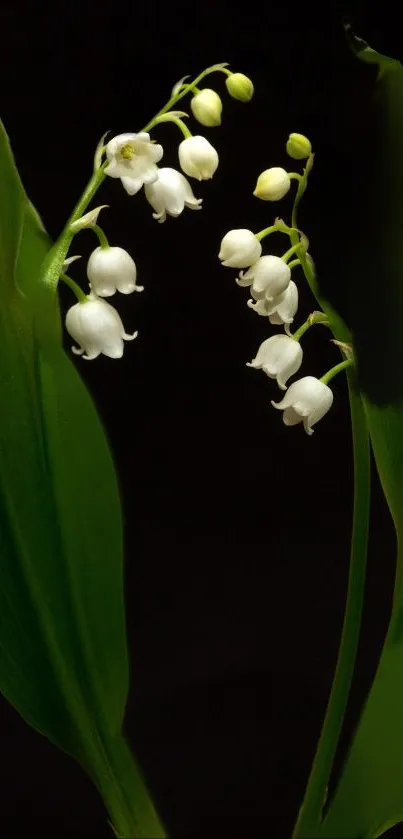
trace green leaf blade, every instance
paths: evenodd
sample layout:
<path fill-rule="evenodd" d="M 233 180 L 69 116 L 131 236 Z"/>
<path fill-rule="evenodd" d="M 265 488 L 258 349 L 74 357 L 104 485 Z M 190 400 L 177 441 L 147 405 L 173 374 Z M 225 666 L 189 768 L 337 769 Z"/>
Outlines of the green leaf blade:
<path fill-rule="evenodd" d="M 52 335 L 60 339 L 50 344 L 41 341 L 41 324 L 38 329 L 36 289 L 41 264 L 51 244 L 34 209 L 27 199 L 17 173 L 4 129 L 0 128 L 0 176 L 10 213 L 2 213 L 0 224 L 0 337 L 4 369 L 0 382 L 0 404 L 4 406 L 0 420 L 1 580 L 0 635 L 3 653 L 0 670 L 0 688 L 24 717 L 64 748 L 70 749 L 71 723 L 66 715 L 57 716 L 56 731 L 53 724 L 55 699 L 70 690 L 72 697 L 71 709 L 82 707 L 89 716 L 94 715 L 100 730 L 119 732 L 122 722 L 128 686 L 128 672 L 123 594 L 123 552 L 121 511 L 116 475 L 107 440 L 88 392 L 61 345 L 60 318 L 56 299 L 50 301 L 48 311 L 53 313 Z M 61 719 L 67 727 L 67 741 L 60 730 Z"/>

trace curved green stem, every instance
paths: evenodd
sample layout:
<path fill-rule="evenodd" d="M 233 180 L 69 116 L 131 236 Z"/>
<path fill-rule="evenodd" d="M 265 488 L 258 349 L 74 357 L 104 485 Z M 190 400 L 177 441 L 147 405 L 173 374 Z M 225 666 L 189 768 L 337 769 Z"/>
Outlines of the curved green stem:
<path fill-rule="evenodd" d="M 360 629 L 365 581 L 370 501 L 370 451 L 368 430 L 361 398 L 355 391 L 352 371 L 348 370 L 348 380 L 352 428 L 354 467 L 354 505 L 349 574 L 346 605 L 341 640 L 333 683 L 324 721 L 303 802 L 293 834 L 293 839 L 313 839 L 321 821 L 321 814 L 325 801 L 327 788 L 349 695 L 354 669 Z"/>
<path fill-rule="evenodd" d="M 354 362 L 352 358 L 349 358 L 332 367 L 332 368 L 320 378 L 320 381 L 327 385 L 338 373 L 348 368 L 349 367 L 353 366 Z"/>
<path fill-rule="evenodd" d="M 87 300 L 87 295 L 83 291 L 79 285 L 67 275 L 63 272 L 61 272 L 60 279 L 72 290 L 76 297 L 79 302 L 83 303 Z"/>
<path fill-rule="evenodd" d="M 59 237 L 53 246 L 49 251 L 41 267 L 41 283 L 46 287 L 51 289 L 56 292 L 58 282 L 64 261 L 75 232 L 70 229 L 70 225 L 82 216 L 106 176 L 104 170 L 107 164 L 106 161 L 100 168 L 94 171 L 82 195 L 73 210 Z"/>
<path fill-rule="evenodd" d="M 359 638 L 365 581 L 370 509 L 370 449 L 368 428 L 362 400 L 357 391 L 353 368 L 349 368 L 347 373 L 352 429 L 354 472 L 354 503 L 349 573 L 345 611 L 340 644 L 333 683 L 323 725 L 304 798 L 293 834 L 293 839 L 313 839 L 318 831 L 330 776 L 350 692 Z M 300 261 L 310 288 L 321 308 L 327 316 L 335 338 L 342 343 L 351 344 L 351 334 L 341 318 L 320 293 L 311 263 L 307 258 L 305 249 L 301 248 Z M 307 186 L 307 177 L 313 162 L 313 156 L 308 161 L 303 177 L 299 184 L 292 213 L 292 227 L 297 228 L 297 207 Z M 291 242 L 297 244 L 300 235 L 294 231 L 290 236 Z"/>
<path fill-rule="evenodd" d="M 192 92 L 201 80 L 206 76 L 211 73 L 222 70 L 226 63 L 213 65 L 200 73 L 193 82 L 183 85 L 179 91 L 169 99 L 167 103 L 160 110 L 156 116 L 151 119 L 141 131 L 147 132 L 152 128 L 155 123 L 155 121 L 160 115 L 164 114 L 168 111 L 181 99 L 189 92 Z"/>
<path fill-rule="evenodd" d="M 98 224 L 94 224 L 90 227 L 94 232 L 99 240 L 100 246 L 103 249 L 108 249 L 109 247 L 109 242 L 106 235 L 102 229 Z"/>
<path fill-rule="evenodd" d="M 173 113 L 168 113 L 155 117 L 153 121 L 153 127 L 158 124 L 165 122 L 173 122 L 179 128 L 183 135 L 186 139 L 192 136 L 192 133 L 183 121 L 177 114 Z"/>

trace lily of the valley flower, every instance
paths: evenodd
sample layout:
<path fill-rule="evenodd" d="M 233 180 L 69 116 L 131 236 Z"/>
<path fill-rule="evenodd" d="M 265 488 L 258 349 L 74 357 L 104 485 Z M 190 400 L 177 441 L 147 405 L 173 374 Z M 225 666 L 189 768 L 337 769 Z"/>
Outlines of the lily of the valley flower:
<path fill-rule="evenodd" d="M 217 151 L 209 142 L 206 138 L 198 135 L 194 135 L 186 138 L 180 144 L 178 150 L 179 160 L 181 168 L 185 174 L 199 180 L 206 180 L 212 178 L 218 166 L 219 160 Z"/>
<path fill-rule="evenodd" d="M 216 91 L 207 88 L 198 91 L 192 99 L 190 103 L 193 115 L 203 126 L 212 127 L 217 126 L 221 124 L 222 103 L 220 98 Z"/>
<path fill-rule="evenodd" d="M 250 285 L 257 295 L 264 294 L 266 300 L 271 301 L 277 296 L 286 290 L 289 284 L 291 277 L 291 269 L 281 258 L 274 255 L 263 255 L 245 272 L 241 271 L 237 280 L 238 285 L 245 287 Z"/>
<path fill-rule="evenodd" d="M 259 175 L 253 195 L 263 200 L 270 201 L 274 201 L 282 199 L 290 189 L 291 181 L 288 173 L 282 167 L 273 167 L 266 170 Z"/>
<path fill-rule="evenodd" d="M 311 376 L 307 376 L 291 384 L 284 397 L 279 403 L 271 402 L 274 407 L 284 411 L 283 418 L 285 425 L 289 426 L 294 425 L 302 421 L 306 432 L 310 436 L 313 432 L 312 426 L 318 422 L 327 412 L 330 408 L 333 402 L 333 394 L 331 389 L 317 378 Z"/>
<path fill-rule="evenodd" d="M 222 239 L 219 254 L 219 258 L 224 266 L 228 267 L 243 268 L 249 267 L 259 259 L 262 249 L 261 243 L 250 230 L 241 228 L 229 231 Z"/>
<path fill-rule="evenodd" d="M 87 268 L 87 274 L 92 290 L 97 295 L 101 297 L 107 297 L 112 295 L 117 291 L 126 294 L 132 293 L 134 291 L 141 291 L 145 288 L 136 284 L 137 269 L 135 263 L 130 255 L 123 249 L 119 247 L 111 247 L 97 247 L 92 253 L 88 261 Z"/>
<path fill-rule="evenodd" d="M 158 169 L 156 164 L 160 161 L 163 155 L 163 149 L 161 145 L 151 142 L 149 133 L 145 132 L 137 133 L 126 133 L 116 136 L 106 144 L 106 157 L 109 162 L 105 170 L 106 174 L 114 178 L 120 178 L 125 189 L 130 196 L 136 194 L 144 184 L 153 183 L 158 177 Z"/>
<path fill-rule="evenodd" d="M 65 324 L 67 330 L 73 339 L 79 344 L 79 348 L 73 346 L 72 351 L 86 360 L 92 360 L 98 357 L 101 353 L 111 358 L 121 358 L 123 354 L 124 341 L 134 340 L 137 336 L 137 331 L 132 335 L 126 334 L 120 316 L 114 307 L 91 292 L 84 302 L 79 302 L 71 307 L 67 312 Z"/>
<path fill-rule="evenodd" d="M 298 308 L 298 290 L 296 284 L 290 279 L 290 283 L 284 292 L 275 297 L 270 301 L 263 296 L 257 296 L 255 302 L 252 298 L 247 301 L 247 305 L 259 315 L 268 317 L 271 324 L 276 325 L 284 325 L 286 333 L 289 333 L 289 326 L 293 321 Z M 253 295 L 253 288 L 251 292 Z"/>
<path fill-rule="evenodd" d="M 178 217 L 182 212 L 185 206 L 191 209 L 201 209 L 202 199 L 196 199 L 194 195 L 190 184 L 182 173 L 172 168 L 167 167 L 159 169 L 158 174 L 158 180 L 151 184 L 145 185 L 145 194 L 147 199 L 155 211 L 152 216 L 161 223 L 165 221 L 167 214 L 174 217 Z"/>
<path fill-rule="evenodd" d="M 247 366 L 257 369 L 261 369 L 271 378 L 277 379 L 278 386 L 282 389 L 286 391 L 286 383 L 288 379 L 298 371 L 302 363 L 303 353 L 301 346 L 298 341 L 286 335 L 278 334 L 266 339 L 259 347 L 256 357 Z"/>

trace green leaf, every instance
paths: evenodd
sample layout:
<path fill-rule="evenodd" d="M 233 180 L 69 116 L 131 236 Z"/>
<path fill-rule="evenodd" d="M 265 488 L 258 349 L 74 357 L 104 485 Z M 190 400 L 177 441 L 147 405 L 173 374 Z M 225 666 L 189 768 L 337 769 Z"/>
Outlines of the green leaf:
<path fill-rule="evenodd" d="M 58 298 L 49 288 L 38 291 L 40 266 L 51 244 L 20 182 L 4 128 L 0 122 L 0 182 L 3 205 L 0 214 L 0 341 L 2 364 L 0 391 L 0 690 L 27 721 L 82 764 L 98 786 L 120 835 L 159 836 L 164 835 L 135 764 L 122 738 L 121 729 L 128 687 L 128 675 L 123 588 L 121 507 L 115 469 L 105 434 L 90 396 L 62 346 Z"/>
<path fill-rule="evenodd" d="M 359 369 L 365 372 L 361 382 L 365 391 L 363 401 L 377 469 L 396 530 L 399 549 L 391 620 L 376 674 L 356 731 L 336 790 L 322 823 L 310 831 L 309 838 L 367 839 L 381 835 L 385 830 L 403 819 L 403 469 L 403 414 L 401 362 L 403 355 L 403 243 L 401 233 L 403 217 L 403 67 L 395 60 L 378 54 L 356 36 L 351 36 L 353 49 L 362 60 L 379 65 L 375 100 L 378 116 L 378 131 L 377 135 L 366 134 L 374 160 L 374 166 L 366 174 L 372 186 L 376 216 L 366 229 L 365 250 L 359 254 L 362 282 L 359 307 L 350 310 L 352 331 L 355 336 Z M 360 281 L 353 269 L 346 264 L 345 280 L 352 287 Z M 371 344 L 375 359 L 369 363 L 366 349 Z"/>

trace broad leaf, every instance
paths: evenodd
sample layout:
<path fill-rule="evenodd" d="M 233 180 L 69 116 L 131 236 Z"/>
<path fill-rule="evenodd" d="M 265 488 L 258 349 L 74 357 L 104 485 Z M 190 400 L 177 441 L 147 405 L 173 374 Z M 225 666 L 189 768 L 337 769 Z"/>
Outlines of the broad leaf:
<path fill-rule="evenodd" d="M 350 324 L 356 339 L 361 384 L 365 392 L 363 400 L 378 472 L 395 525 L 399 545 L 392 617 L 377 672 L 349 751 L 338 786 L 322 824 L 309 830 L 309 839 L 316 837 L 361 839 L 380 835 L 389 827 L 403 819 L 403 569 L 403 365 L 403 242 L 401 234 L 403 222 L 403 67 L 395 60 L 379 55 L 361 40 L 353 37 L 353 45 L 360 59 L 379 66 L 374 102 L 378 119 L 376 135 L 367 132 L 373 155 L 373 167 L 365 175 L 371 182 L 374 201 L 371 208 L 375 214 L 363 237 L 367 252 L 360 252 L 361 276 L 346 264 L 345 282 L 353 286 L 361 283 L 360 306 L 353 310 Z"/>
<path fill-rule="evenodd" d="M 51 244 L 20 182 L 4 129 L 0 122 L 0 179 L 2 202 L 0 217 L 0 344 L 1 350 L 0 411 L 0 690 L 30 724 L 80 761 L 99 787 L 118 830 L 129 831 L 131 836 L 158 836 L 163 835 L 132 758 L 120 736 L 128 685 L 128 675 L 122 573 L 122 526 L 119 494 L 113 462 L 104 432 L 91 399 L 74 366 L 62 349 L 60 317 L 56 295 L 50 290 L 37 297 L 40 266 Z M 38 311 L 38 300 L 46 307 Z"/>

